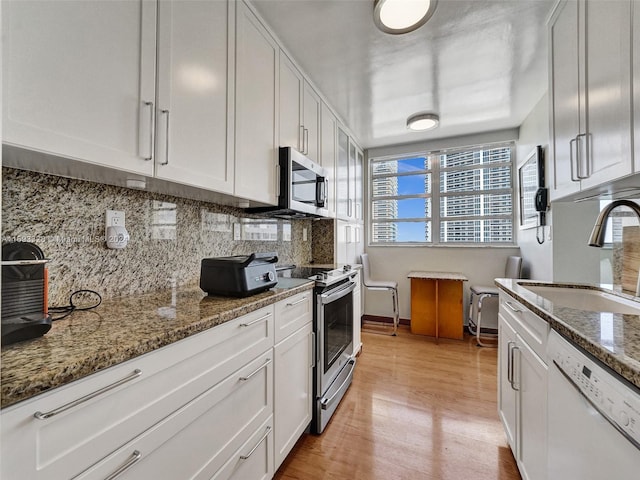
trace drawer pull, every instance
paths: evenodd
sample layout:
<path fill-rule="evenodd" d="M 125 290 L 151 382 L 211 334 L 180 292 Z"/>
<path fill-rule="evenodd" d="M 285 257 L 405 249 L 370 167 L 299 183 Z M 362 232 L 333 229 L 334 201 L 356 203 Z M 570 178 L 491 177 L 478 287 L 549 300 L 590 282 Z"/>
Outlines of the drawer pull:
<path fill-rule="evenodd" d="M 267 426 L 265 434 L 262 437 L 247 455 L 242 455 L 240 456 L 240 460 L 247 460 L 257 449 L 268 436 L 269 435 L 271 431 L 271 427 Z"/>
<path fill-rule="evenodd" d="M 514 307 L 512 303 L 508 301 L 506 301 L 505 304 L 509 309 L 516 313 L 523 313 L 522 310 L 518 309 L 519 308 Z"/>
<path fill-rule="evenodd" d="M 41 420 L 44 420 L 61 413 L 87 401 L 111 390 L 140 376 L 143 372 L 139 369 L 136 369 L 129 375 L 113 383 L 80 398 L 55 409 L 45 413 L 38 411 L 34 413 L 34 417 Z"/>
<path fill-rule="evenodd" d="M 306 296 L 304 296 L 304 297 L 297 301 L 292 303 L 287 303 L 286 305 L 287 307 L 291 307 L 305 302 L 305 300 L 306 302 L 308 297 Z"/>
<path fill-rule="evenodd" d="M 265 320 L 269 318 L 271 315 L 271 313 L 267 313 L 267 314 L 259 318 L 248 323 L 242 323 L 238 326 L 243 327 L 248 327 Z"/>
<path fill-rule="evenodd" d="M 271 359 L 269 357 L 265 362 L 264 364 L 263 364 L 254 371 L 248 375 L 243 377 L 239 378 L 240 381 L 247 381 L 258 373 L 270 363 L 271 363 Z"/>
<path fill-rule="evenodd" d="M 125 463 L 124 463 L 115 471 L 104 479 L 107 480 L 113 480 L 121 474 L 140 460 L 142 456 L 141 451 L 135 450 Z"/>

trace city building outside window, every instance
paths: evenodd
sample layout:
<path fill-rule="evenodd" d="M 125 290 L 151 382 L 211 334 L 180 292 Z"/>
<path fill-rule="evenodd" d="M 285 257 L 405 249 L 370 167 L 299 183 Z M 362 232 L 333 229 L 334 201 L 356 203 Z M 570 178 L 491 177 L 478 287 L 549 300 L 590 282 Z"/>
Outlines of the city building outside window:
<path fill-rule="evenodd" d="M 515 245 L 513 198 L 513 167 L 512 163 L 513 143 L 412 154 L 374 158 L 370 159 L 370 216 L 370 245 L 452 245 Z"/>

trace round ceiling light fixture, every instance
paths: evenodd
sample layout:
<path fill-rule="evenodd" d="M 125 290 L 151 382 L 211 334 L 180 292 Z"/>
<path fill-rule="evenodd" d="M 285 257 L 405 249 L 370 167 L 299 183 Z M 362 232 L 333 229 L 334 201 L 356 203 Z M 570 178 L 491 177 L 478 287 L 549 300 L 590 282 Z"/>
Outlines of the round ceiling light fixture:
<path fill-rule="evenodd" d="M 437 0 L 374 0 L 374 21 L 378 28 L 384 32 L 392 34 L 403 34 L 415 30 L 424 24 L 430 19 L 434 12 L 437 4 Z"/>
<path fill-rule="evenodd" d="M 407 120 L 407 128 L 414 131 L 423 131 L 430 130 L 436 128 L 439 124 L 439 115 L 432 113 L 420 113 L 410 116 Z"/>

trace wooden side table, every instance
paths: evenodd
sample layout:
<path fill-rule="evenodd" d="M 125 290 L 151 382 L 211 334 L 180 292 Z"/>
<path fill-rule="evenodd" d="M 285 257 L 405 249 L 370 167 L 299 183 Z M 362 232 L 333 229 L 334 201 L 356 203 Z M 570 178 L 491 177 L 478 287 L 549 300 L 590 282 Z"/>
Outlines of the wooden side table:
<path fill-rule="evenodd" d="M 463 339 L 463 282 L 469 280 L 463 274 L 448 272 L 412 271 L 407 276 L 411 279 L 411 332 L 415 334 L 434 336 L 437 342 L 439 338 Z"/>

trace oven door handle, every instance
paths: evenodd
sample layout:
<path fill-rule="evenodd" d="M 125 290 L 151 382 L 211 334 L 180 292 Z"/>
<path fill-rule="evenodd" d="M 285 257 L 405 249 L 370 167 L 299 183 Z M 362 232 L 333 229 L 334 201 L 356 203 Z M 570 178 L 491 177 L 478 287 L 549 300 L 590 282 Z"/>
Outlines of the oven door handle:
<path fill-rule="evenodd" d="M 345 285 L 327 292 L 320 295 L 320 300 L 322 305 L 325 305 L 337 300 L 347 295 L 352 292 L 355 288 L 356 284 L 354 282 L 350 282 Z"/>
<path fill-rule="evenodd" d="M 356 360 L 355 358 L 351 358 L 348 363 L 348 365 L 344 367 L 345 372 L 344 379 L 338 388 L 334 390 L 333 394 L 329 397 L 323 397 L 320 401 L 321 408 L 324 410 L 328 409 L 331 405 L 337 398 L 339 396 L 346 391 L 345 385 L 351 382 L 353 375 L 353 371 L 355 367 Z M 332 390 L 331 386 L 328 390 Z"/>

